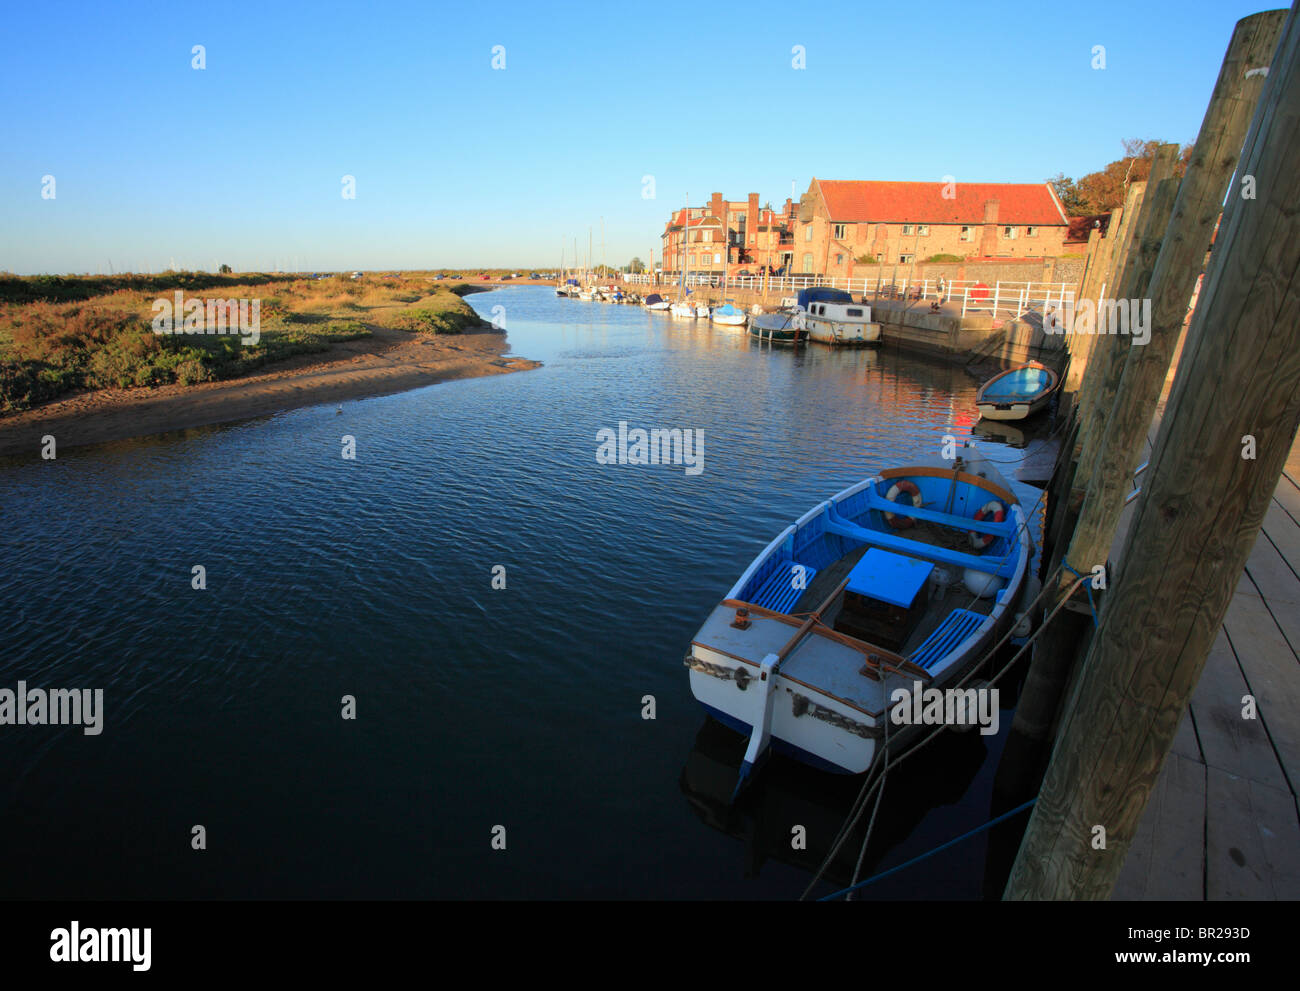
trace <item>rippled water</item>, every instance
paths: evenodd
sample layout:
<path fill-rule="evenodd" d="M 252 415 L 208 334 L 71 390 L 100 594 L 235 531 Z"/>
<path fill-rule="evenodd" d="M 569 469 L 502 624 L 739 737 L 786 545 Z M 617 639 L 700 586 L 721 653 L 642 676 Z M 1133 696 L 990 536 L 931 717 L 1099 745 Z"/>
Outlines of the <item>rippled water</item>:
<path fill-rule="evenodd" d="M 244 423 L 61 452 L 58 461 L 0 460 L 0 686 L 103 688 L 106 726 L 97 738 L 66 728 L 0 726 L 0 835 L 7 853 L 0 895 L 54 897 L 796 897 L 807 882 L 806 855 L 782 856 L 792 814 L 816 821 L 808 846 L 824 843 L 858 786 L 775 760 L 746 812 L 713 808 L 738 739 L 710 728 L 690 694 L 681 659 L 696 628 L 762 545 L 814 503 L 882 467 L 936 451 L 944 434 L 970 435 L 975 383 L 960 370 L 893 351 L 774 350 L 751 343 L 741 332 L 610 305 L 556 299 L 549 289 L 521 287 L 469 298 L 482 313 L 503 305 L 512 352 L 545 361 L 537 371 L 439 385 L 398 395 L 299 410 Z M 950 740 L 925 775 L 900 776 L 877 860 L 888 866 L 987 819 L 991 758 L 1002 736 Z M 695 477 L 676 466 L 601 466 L 595 459 L 597 431 L 619 425 L 703 430 L 705 470 Z M 872 890 L 883 897 L 979 897 L 984 848 L 976 841 Z M 341 720 L 341 696 L 356 696 L 357 720 Z M 206 826 L 208 849 L 191 850 L 193 825 Z M 341 435 L 356 437 L 356 461 L 341 458 Z M 206 568 L 207 590 L 191 589 L 192 566 Z M 491 588 L 493 565 L 505 565 L 507 589 Z M 506 826 L 506 850 L 490 848 L 495 825 Z M 642 719 L 643 696 L 655 696 L 657 719 Z M 1020 453 L 985 443 L 984 449 L 1013 463 Z"/>

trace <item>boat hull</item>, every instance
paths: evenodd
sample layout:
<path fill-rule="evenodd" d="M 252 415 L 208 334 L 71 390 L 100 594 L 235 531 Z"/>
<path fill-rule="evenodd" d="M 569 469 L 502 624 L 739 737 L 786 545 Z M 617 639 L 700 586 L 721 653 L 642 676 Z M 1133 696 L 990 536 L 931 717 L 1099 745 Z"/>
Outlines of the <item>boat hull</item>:
<path fill-rule="evenodd" d="M 1037 362 L 1032 362 L 997 374 L 982 386 L 976 395 L 976 408 L 984 419 L 1004 421 L 1024 419 L 1042 410 L 1050 401 L 1059 385 L 1060 377 L 1055 371 Z"/>
<path fill-rule="evenodd" d="M 862 347 L 879 344 L 882 326 L 878 323 L 832 320 L 804 314 L 799 319 L 807 333 L 808 339 L 814 342 L 834 346 Z"/>
<path fill-rule="evenodd" d="M 1030 402 L 1005 404 L 997 404 L 985 402 L 977 403 L 977 409 L 981 417 L 985 419 L 1001 421 L 1012 421 L 1025 419 L 1039 412 L 1047 405 L 1051 398 L 1049 393 Z"/>

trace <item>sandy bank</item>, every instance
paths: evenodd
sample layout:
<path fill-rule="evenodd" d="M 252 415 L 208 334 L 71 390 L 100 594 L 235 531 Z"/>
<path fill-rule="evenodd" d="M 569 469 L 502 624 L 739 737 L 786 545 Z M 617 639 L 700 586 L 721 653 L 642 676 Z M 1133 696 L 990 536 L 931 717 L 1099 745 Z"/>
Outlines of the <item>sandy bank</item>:
<path fill-rule="evenodd" d="M 83 392 L 16 414 L 0 416 L 0 456 L 29 454 L 39 456 L 43 435 L 54 435 L 59 449 L 251 418 L 306 406 L 393 393 L 445 381 L 538 368 L 539 362 L 502 356 L 508 348 L 505 335 L 492 330 L 431 337 L 372 325 L 373 336 L 337 344 L 327 352 L 290 358 L 254 375 L 212 383 Z"/>

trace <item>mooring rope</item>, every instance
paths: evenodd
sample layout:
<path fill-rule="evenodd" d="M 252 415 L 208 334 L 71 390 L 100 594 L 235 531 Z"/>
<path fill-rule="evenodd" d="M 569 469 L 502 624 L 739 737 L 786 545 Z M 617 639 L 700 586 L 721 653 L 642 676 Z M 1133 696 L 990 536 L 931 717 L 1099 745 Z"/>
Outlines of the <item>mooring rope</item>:
<path fill-rule="evenodd" d="M 858 822 L 868 800 L 882 781 L 885 773 L 902 762 L 937 737 L 946 727 L 941 725 L 895 758 L 883 764 L 880 775 L 866 780 L 831 850 L 799 899 L 806 900 Z M 1003 667 L 989 681 L 989 687 L 995 685 L 1032 645 L 1059 612 L 1084 578 L 1078 578 L 1039 627 Z M 954 687 L 959 688 L 985 665 L 1009 638 L 1014 631 L 1014 627 L 1010 627 L 1007 632 Z M 1051 588 L 1061 569 L 1059 565 L 1026 611 L 1031 611 Z M 889 718 L 887 710 L 884 718 Z"/>
<path fill-rule="evenodd" d="M 1032 807 L 1038 799 L 1034 798 L 1011 810 L 965 833 L 903 863 L 871 877 L 861 882 L 854 882 L 851 886 L 818 899 L 818 901 L 830 901 L 844 894 L 849 901 L 853 892 L 928 858 L 992 827 Z"/>

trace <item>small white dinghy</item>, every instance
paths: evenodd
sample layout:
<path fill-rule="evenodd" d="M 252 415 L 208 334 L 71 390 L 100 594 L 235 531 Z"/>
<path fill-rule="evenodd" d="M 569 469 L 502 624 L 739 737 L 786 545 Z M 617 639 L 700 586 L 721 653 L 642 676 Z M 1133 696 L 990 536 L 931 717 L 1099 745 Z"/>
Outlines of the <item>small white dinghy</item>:
<path fill-rule="evenodd" d="M 892 468 L 850 487 L 810 510 L 775 538 L 753 562 L 696 633 L 685 661 L 693 694 L 712 716 L 750 738 L 740 782 L 771 746 L 824 771 L 855 774 L 867 771 L 876 759 L 892 710 L 911 703 L 897 700 L 896 691 L 953 687 L 1009 627 L 1028 582 L 1032 548 L 1024 511 L 1007 482 L 968 445 L 955 460 Z M 891 748 L 930 726 L 904 725 L 895 717 L 888 728 Z"/>
<path fill-rule="evenodd" d="M 1059 376 L 1054 370 L 1037 362 L 1030 362 L 998 374 L 985 383 L 977 393 L 976 405 L 981 417 L 991 420 L 1017 420 L 1029 417 L 1047 405 L 1059 384 Z"/>

